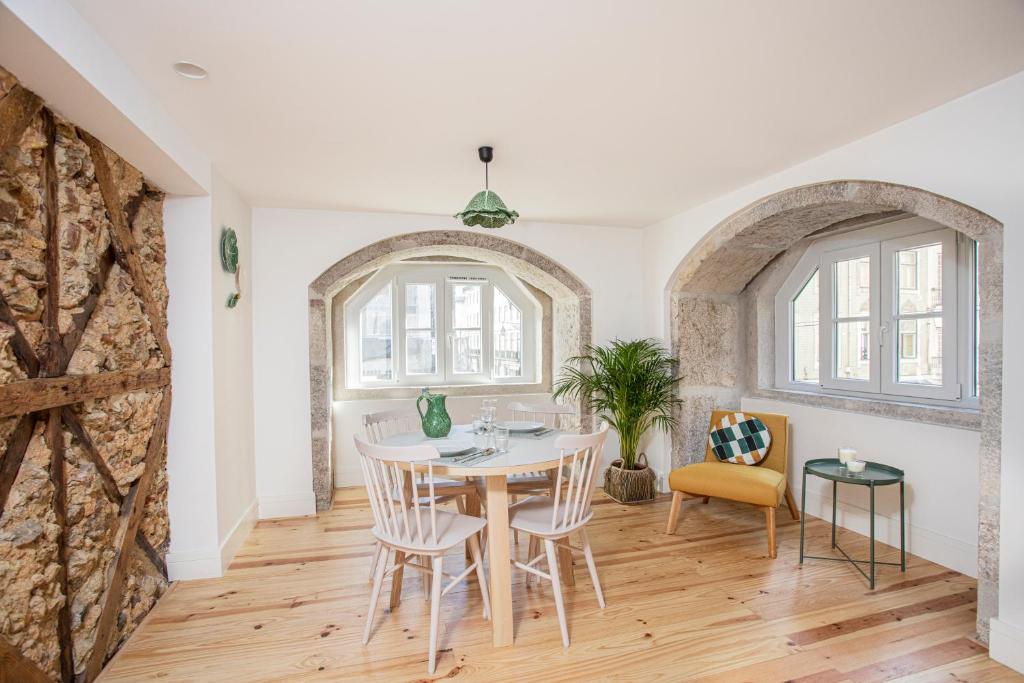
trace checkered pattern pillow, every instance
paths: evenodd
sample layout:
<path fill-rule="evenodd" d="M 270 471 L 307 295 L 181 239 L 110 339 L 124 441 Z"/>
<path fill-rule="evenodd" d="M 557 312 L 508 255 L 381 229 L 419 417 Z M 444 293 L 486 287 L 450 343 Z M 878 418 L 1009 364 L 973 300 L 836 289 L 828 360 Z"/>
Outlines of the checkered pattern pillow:
<path fill-rule="evenodd" d="M 771 441 L 771 436 L 767 427 L 760 419 L 738 412 L 724 416 L 717 427 L 712 428 L 709 435 L 709 445 L 718 460 L 738 464 L 755 465 L 761 462 L 767 454 Z"/>

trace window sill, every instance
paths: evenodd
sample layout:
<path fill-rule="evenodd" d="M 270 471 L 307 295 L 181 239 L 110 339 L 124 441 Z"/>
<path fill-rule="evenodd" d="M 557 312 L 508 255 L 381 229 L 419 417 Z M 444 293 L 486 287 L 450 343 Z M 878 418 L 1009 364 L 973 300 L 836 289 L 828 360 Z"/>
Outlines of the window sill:
<path fill-rule="evenodd" d="M 930 424 L 974 431 L 981 431 L 981 411 L 976 408 L 961 408 L 897 401 L 845 396 L 839 396 L 777 388 L 759 388 L 746 395 L 752 398 L 783 401 L 827 409 L 871 415 L 878 417 Z"/>
<path fill-rule="evenodd" d="M 486 396 L 551 393 L 551 384 L 539 383 L 518 384 L 514 383 L 500 383 L 498 384 L 450 385 L 429 385 L 431 392 L 444 394 L 448 396 Z M 334 401 L 344 401 L 414 398 L 420 395 L 422 387 L 400 386 L 396 387 L 348 388 L 335 391 Z"/>

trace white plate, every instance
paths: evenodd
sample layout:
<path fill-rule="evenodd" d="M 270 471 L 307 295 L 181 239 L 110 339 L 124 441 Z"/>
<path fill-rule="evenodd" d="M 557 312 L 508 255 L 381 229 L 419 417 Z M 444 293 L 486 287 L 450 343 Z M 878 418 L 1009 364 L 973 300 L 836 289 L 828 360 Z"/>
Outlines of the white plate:
<path fill-rule="evenodd" d="M 495 423 L 497 427 L 505 428 L 514 433 L 522 433 L 535 432 L 545 428 L 545 423 L 537 421 L 509 421 L 507 422 L 499 422 Z"/>
<path fill-rule="evenodd" d="M 448 457 L 470 452 L 476 448 L 472 441 L 460 439 L 427 439 L 425 443 L 437 449 L 442 457 Z"/>

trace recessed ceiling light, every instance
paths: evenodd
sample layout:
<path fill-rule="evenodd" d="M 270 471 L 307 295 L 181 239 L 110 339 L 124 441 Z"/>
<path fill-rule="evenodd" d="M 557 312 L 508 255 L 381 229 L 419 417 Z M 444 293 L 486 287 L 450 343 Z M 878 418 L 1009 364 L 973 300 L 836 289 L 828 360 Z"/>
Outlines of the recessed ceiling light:
<path fill-rule="evenodd" d="M 175 62 L 172 68 L 178 74 L 183 77 L 196 80 L 206 79 L 208 75 L 206 69 L 194 63 L 186 61 Z"/>

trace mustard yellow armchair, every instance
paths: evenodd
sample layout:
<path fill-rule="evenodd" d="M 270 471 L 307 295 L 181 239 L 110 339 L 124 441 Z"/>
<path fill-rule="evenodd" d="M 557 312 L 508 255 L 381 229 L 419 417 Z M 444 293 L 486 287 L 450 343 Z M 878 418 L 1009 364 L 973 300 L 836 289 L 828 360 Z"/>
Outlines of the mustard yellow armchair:
<path fill-rule="evenodd" d="M 706 446 L 705 462 L 688 465 L 672 471 L 669 477 L 669 485 L 673 493 L 666 533 L 673 534 L 678 524 L 683 496 L 702 498 L 706 504 L 712 496 L 762 507 L 765 511 L 770 558 L 777 557 L 775 511 L 784 498 L 793 518 L 799 519 L 799 511 L 787 484 L 788 439 L 789 435 L 788 416 L 768 413 L 755 413 L 744 411 L 745 415 L 759 418 L 768 429 L 772 440 L 765 458 L 755 466 L 718 461 L 709 445 Z M 712 415 L 709 431 L 717 426 L 723 417 L 738 411 L 726 410 L 715 410 Z"/>

